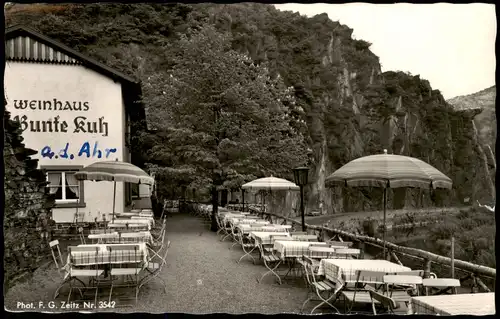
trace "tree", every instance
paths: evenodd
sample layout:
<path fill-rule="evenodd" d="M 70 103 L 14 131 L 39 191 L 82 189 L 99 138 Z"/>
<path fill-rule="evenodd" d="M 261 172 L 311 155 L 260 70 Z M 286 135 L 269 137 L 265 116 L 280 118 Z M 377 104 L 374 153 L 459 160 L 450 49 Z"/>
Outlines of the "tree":
<path fill-rule="evenodd" d="M 182 180 L 186 186 L 193 188 L 208 185 L 212 198 L 213 216 L 218 212 L 218 189 L 237 188 L 247 181 L 272 174 L 290 178 L 292 168 L 307 162 L 306 145 L 303 135 L 305 124 L 301 109 L 296 107 L 292 89 L 285 87 L 280 77 L 271 78 L 265 65 L 256 66 L 250 58 L 231 49 L 231 36 L 216 31 L 213 27 L 208 26 L 181 38 L 174 48 L 167 48 L 172 55 L 173 68 L 165 72 L 158 72 L 149 78 L 144 89 L 145 103 L 148 107 L 150 125 L 156 130 L 155 145 L 148 152 L 152 168 Z M 213 217 L 212 230 L 216 230 L 217 226 Z"/>

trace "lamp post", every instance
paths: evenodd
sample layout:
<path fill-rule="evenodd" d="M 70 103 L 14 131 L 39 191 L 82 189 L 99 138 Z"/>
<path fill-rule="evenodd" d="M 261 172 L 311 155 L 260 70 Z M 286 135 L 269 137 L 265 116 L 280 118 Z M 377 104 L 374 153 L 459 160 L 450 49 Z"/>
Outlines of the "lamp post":
<path fill-rule="evenodd" d="M 295 182 L 300 188 L 300 205 L 301 209 L 302 225 L 302 231 L 306 231 L 305 226 L 304 199 L 303 192 L 303 188 L 308 182 L 308 174 L 309 168 L 305 167 L 299 167 L 294 169 L 293 168 Z"/>

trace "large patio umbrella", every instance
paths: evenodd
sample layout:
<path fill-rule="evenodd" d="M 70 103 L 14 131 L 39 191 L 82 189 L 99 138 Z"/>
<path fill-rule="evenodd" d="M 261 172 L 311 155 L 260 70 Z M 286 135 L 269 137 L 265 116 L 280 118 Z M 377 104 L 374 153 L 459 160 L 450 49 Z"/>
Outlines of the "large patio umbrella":
<path fill-rule="evenodd" d="M 299 190 L 300 188 L 296 184 L 284 179 L 274 177 L 270 177 L 260 178 L 247 183 L 241 186 L 242 190 L 258 190 L 262 191 L 283 190 Z M 243 200 L 243 207 L 244 205 L 244 198 Z"/>
<path fill-rule="evenodd" d="M 150 176 L 140 168 L 132 164 L 115 160 L 117 161 L 103 161 L 90 164 L 75 174 L 76 179 L 80 180 L 103 181 L 114 181 L 113 196 L 113 214 L 112 218 L 114 222 L 115 211 L 116 189 L 116 182 L 126 182 L 138 184 L 154 185 L 154 178 Z"/>
<path fill-rule="evenodd" d="M 383 238 L 383 243 L 384 260 L 386 251 L 385 247 L 386 223 L 387 188 L 400 188 L 404 187 L 425 188 L 441 188 L 452 189 L 452 180 L 432 166 L 418 159 L 405 156 L 388 154 L 386 149 L 383 154 L 367 156 L 356 159 L 346 164 L 325 179 L 325 183 L 327 187 L 331 187 L 335 185 L 344 185 L 352 187 L 365 186 L 384 188 L 383 203 L 383 210 L 384 214 L 383 221 L 384 225 Z"/>

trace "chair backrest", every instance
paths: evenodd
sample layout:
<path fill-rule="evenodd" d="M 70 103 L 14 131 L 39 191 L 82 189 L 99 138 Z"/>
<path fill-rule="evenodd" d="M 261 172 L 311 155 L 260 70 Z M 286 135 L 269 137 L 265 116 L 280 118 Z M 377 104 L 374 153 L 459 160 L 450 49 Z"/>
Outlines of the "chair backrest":
<path fill-rule="evenodd" d="M 315 278 L 313 268 L 313 260 L 307 256 L 303 254 L 302 258 L 304 271 L 305 273 L 307 282 L 309 286 L 312 286 L 315 281 Z"/>
<path fill-rule="evenodd" d="M 392 275 L 403 275 L 414 276 L 418 276 L 423 277 L 424 273 L 424 270 L 412 270 L 410 271 L 405 271 L 389 273 L 387 274 Z"/>
<path fill-rule="evenodd" d="M 391 311 L 398 307 L 395 301 L 391 298 L 378 292 L 371 290 L 369 290 L 370 297 L 372 300 L 372 306 L 373 314 L 377 316 L 374 300 L 378 301 L 384 308 L 389 308 Z"/>
<path fill-rule="evenodd" d="M 447 278 L 429 278 L 421 280 L 424 287 L 434 287 L 438 288 L 455 287 L 460 287 L 460 281 L 459 279 Z"/>
<path fill-rule="evenodd" d="M 332 246 L 343 247 L 345 247 L 349 248 L 353 246 L 353 243 L 351 242 L 334 241 L 327 241 L 328 244 Z"/>
<path fill-rule="evenodd" d="M 384 278 L 387 274 L 385 272 L 375 271 L 357 270 L 359 271 L 356 271 L 356 282 L 359 283 L 371 283 L 380 284 L 384 283 Z"/>
<path fill-rule="evenodd" d="M 423 277 L 412 275 L 386 275 L 382 278 L 386 284 L 399 285 L 420 285 L 423 283 L 422 278 Z"/>
<path fill-rule="evenodd" d="M 164 254 L 162 257 L 162 261 L 160 265 L 160 270 L 161 272 L 161 268 L 166 264 L 167 257 L 171 242 L 169 241 L 168 240 Z"/>
<path fill-rule="evenodd" d="M 59 242 L 58 240 L 54 240 L 50 242 L 49 243 L 49 244 L 51 251 L 52 256 L 54 260 L 56 266 L 59 271 L 64 264 L 64 263 L 60 249 Z M 58 260 L 58 258 L 61 263 L 61 265 L 59 265 Z"/>
<path fill-rule="evenodd" d="M 344 249 L 337 249 L 336 248 L 335 253 L 337 256 L 343 258 L 341 257 L 348 258 L 354 256 L 359 257 L 360 253 L 361 253 L 360 249 L 348 248 Z"/>

